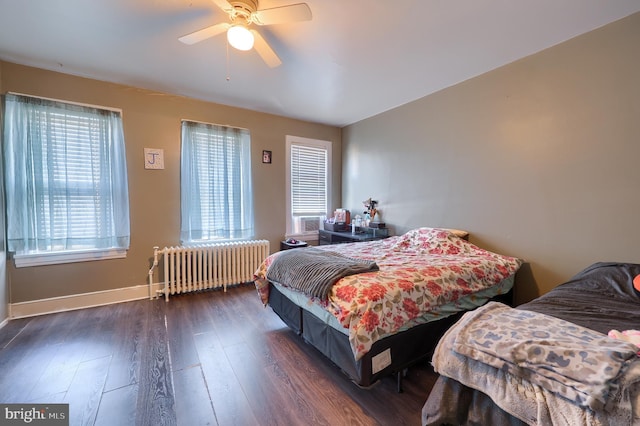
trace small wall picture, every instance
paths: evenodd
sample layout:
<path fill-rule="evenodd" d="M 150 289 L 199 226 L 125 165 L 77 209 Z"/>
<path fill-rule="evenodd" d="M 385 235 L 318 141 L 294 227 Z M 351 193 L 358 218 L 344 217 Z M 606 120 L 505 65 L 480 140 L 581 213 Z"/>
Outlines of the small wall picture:
<path fill-rule="evenodd" d="M 262 153 L 262 163 L 272 163 L 272 151 L 268 150 L 263 150 Z"/>
<path fill-rule="evenodd" d="M 160 170 L 164 169 L 164 150 L 162 149 L 144 148 L 145 165 L 145 169 L 153 169 Z"/>

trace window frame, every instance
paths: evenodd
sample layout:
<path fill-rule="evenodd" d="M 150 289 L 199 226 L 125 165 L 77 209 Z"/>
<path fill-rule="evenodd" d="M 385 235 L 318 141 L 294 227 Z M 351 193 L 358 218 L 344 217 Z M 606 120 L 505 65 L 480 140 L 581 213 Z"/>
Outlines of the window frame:
<path fill-rule="evenodd" d="M 247 240 L 254 238 L 255 230 L 255 213 L 252 176 L 253 177 L 251 147 L 251 134 L 250 129 L 186 119 L 181 119 L 181 157 L 180 186 L 181 194 L 180 203 L 181 215 L 180 240 L 181 244 L 186 246 Z M 211 127 L 213 131 L 235 131 L 242 132 L 247 140 L 239 139 L 238 146 L 234 148 L 240 152 L 237 166 L 237 172 L 240 176 L 240 193 L 245 195 L 240 195 L 237 200 L 241 205 L 240 212 L 246 212 L 236 219 L 245 224 L 250 224 L 249 228 L 238 228 L 226 230 L 230 232 L 243 233 L 247 235 L 232 237 L 215 237 L 211 234 L 215 233 L 214 229 L 203 230 L 193 229 L 191 225 L 192 219 L 186 206 L 193 202 L 190 192 L 184 189 L 191 189 L 192 182 L 191 177 L 200 162 L 192 159 L 185 160 L 186 149 L 185 144 L 185 125 Z M 208 233 L 207 238 L 194 238 L 193 234 L 199 231 Z M 218 135 L 210 135 L 207 137 L 221 137 Z M 188 150 L 195 149 L 192 145 Z M 191 156 L 195 152 L 188 152 Z M 188 129 L 192 132 L 196 129 Z M 189 180 L 187 184 L 184 179 Z M 210 193 L 209 195 L 218 196 Z"/>
<path fill-rule="evenodd" d="M 96 248 L 92 247 L 77 249 L 67 249 L 48 251 L 39 251 L 27 250 L 20 252 L 8 252 L 9 256 L 13 259 L 16 268 L 71 263 L 120 258 L 126 258 L 130 243 L 125 247 L 114 247 Z M 120 119 L 123 133 L 123 113 L 122 109 L 50 98 L 36 96 L 13 92 L 8 92 L 7 95 L 22 97 L 86 108 L 100 110 L 117 113 Z M 124 164 L 126 185 L 128 186 L 126 149 L 122 151 L 124 157 L 122 161 Z M 6 112 L 2 110 L 2 135 L 4 138 Z M 3 109 L 7 106 L 3 96 Z M 127 202 L 127 210 L 129 215 L 129 206 Z"/>
<path fill-rule="evenodd" d="M 126 258 L 127 253 L 127 249 L 110 248 L 112 249 L 91 249 L 69 250 L 54 252 L 29 253 L 21 254 L 11 253 L 17 268 L 25 267 L 51 265 L 111 259 Z"/>
<path fill-rule="evenodd" d="M 326 150 L 327 159 L 326 164 L 326 207 L 325 218 L 329 215 L 331 210 L 332 190 L 332 147 L 333 145 L 331 141 L 308 138 L 290 135 L 286 135 L 285 141 L 286 146 L 286 225 L 285 238 L 308 239 L 318 239 L 318 231 L 306 232 L 296 232 L 292 210 L 293 210 L 292 201 L 292 175 L 291 152 L 292 146 L 303 146 Z M 319 220 L 319 229 L 321 229 L 322 216 Z"/>

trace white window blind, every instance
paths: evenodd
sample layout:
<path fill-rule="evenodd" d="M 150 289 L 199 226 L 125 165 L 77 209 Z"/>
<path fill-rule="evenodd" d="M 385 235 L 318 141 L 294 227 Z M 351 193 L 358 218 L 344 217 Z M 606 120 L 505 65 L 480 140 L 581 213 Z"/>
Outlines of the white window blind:
<path fill-rule="evenodd" d="M 309 146 L 297 145 L 291 145 L 291 184 L 292 214 L 295 216 L 319 216 L 326 215 L 327 209 L 327 153 L 326 149 Z"/>
<path fill-rule="evenodd" d="M 182 242 L 197 242 L 201 241 L 245 239 L 253 237 L 253 211 L 251 174 L 250 135 L 249 130 L 183 120 L 182 125 L 181 185 L 181 208 L 182 212 L 181 237 Z"/>
<path fill-rule="evenodd" d="M 7 194 L 7 231 L 9 250 L 19 255 L 98 249 L 127 249 L 129 244 L 129 209 L 125 150 L 120 112 L 63 102 L 10 94 L 5 97 L 5 183 Z"/>
<path fill-rule="evenodd" d="M 331 143 L 327 141 L 316 140 L 291 136 L 287 136 L 288 170 L 288 181 L 289 190 L 287 200 L 287 236 L 313 237 L 321 226 L 321 222 L 326 218 L 329 207 L 330 191 Z"/>

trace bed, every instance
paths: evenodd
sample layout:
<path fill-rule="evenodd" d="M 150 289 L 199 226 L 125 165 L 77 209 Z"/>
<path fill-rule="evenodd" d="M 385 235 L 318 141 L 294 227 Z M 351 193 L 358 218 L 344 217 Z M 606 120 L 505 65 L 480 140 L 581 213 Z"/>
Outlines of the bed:
<path fill-rule="evenodd" d="M 369 387 L 384 375 L 397 374 L 399 392 L 401 388 L 402 371 L 428 355 L 444 332 L 458 317 L 459 313 L 479 306 L 494 298 L 508 302 L 521 260 L 484 250 L 465 240 L 462 232 L 436 228 L 418 228 L 401 235 L 380 240 L 303 248 L 278 252 L 269 256 L 255 273 L 255 284 L 263 303 L 270 306 L 288 326 L 332 361 L 354 382 L 361 387 Z M 336 258 L 340 262 L 354 261 L 346 269 L 318 284 L 317 276 L 325 276 Z"/>
<path fill-rule="evenodd" d="M 543 296 L 514 308 L 491 302 L 465 315 L 445 333 L 434 352 L 432 361 L 435 371 L 440 374 L 422 410 L 422 425 L 457 424 L 528 425 L 640 425 L 640 347 L 640 264 L 601 262 L 590 266 Z"/>

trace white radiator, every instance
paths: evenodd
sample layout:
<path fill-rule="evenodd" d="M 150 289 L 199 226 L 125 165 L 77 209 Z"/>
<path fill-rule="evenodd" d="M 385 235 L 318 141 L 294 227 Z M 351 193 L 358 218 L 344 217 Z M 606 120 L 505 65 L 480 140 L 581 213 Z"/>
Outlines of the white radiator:
<path fill-rule="evenodd" d="M 161 287 L 156 293 L 164 295 L 167 302 L 170 295 L 202 290 L 222 288 L 226 291 L 227 286 L 249 282 L 253 280 L 253 275 L 262 262 L 269 254 L 269 240 L 252 240 L 235 242 L 173 247 L 166 247 L 162 249 L 154 246 L 154 262 L 152 267 L 149 271 L 149 283 L 151 288 L 153 280 L 153 270 L 158 264 L 159 256 L 162 255 L 163 268 L 162 272 L 163 278 L 159 283 Z M 150 298 L 152 293 L 150 289 Z"/>

